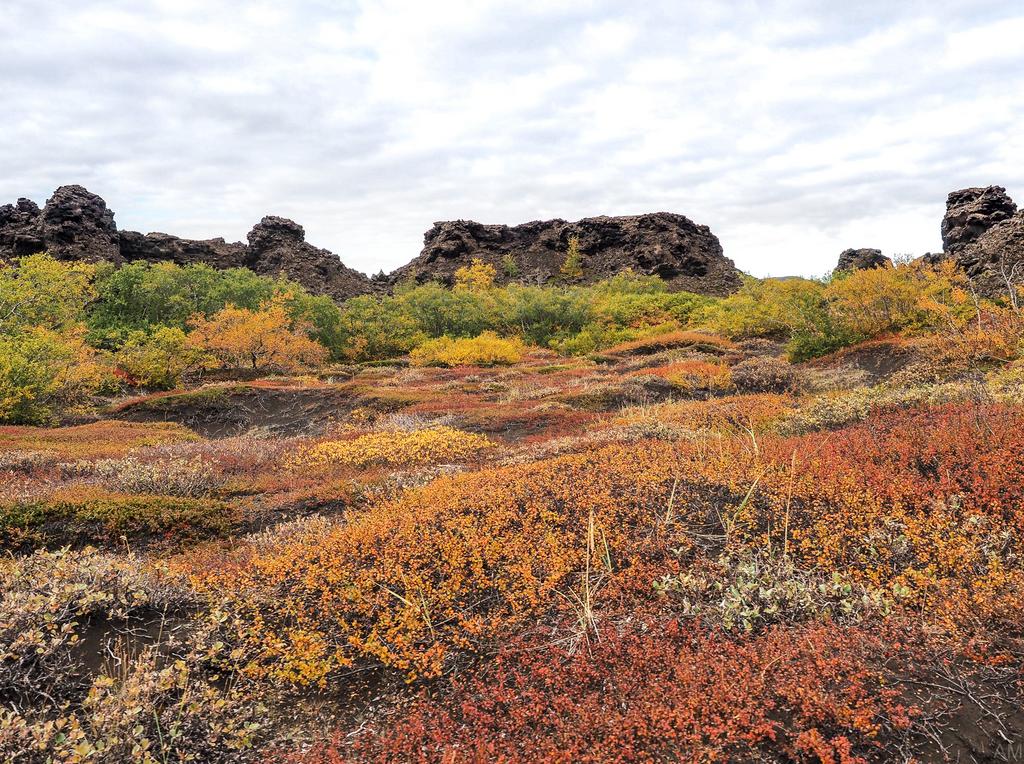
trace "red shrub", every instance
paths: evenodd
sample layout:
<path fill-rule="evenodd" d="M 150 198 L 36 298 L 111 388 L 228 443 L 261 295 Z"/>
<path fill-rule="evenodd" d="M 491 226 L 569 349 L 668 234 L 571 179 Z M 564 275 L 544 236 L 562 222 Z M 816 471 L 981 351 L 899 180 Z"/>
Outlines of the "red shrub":
<path fill-rule="evenodd" d="M 434 694 L 426 693 L 402 716 L 361 737 L 348 749 L 338 742 L 292 761 L 308 764 L 333 764 L 345 761 L 434 762 L 610 762 L 754 760 L 757 750 L 792 759 L 848 763 L 886 760 L 883 746 L 909 729 L 914 712 L 902 705 L 882 662 L 903 649 L 867 632 L 824 626 L 795 630 L 775 629 L 754 640 L 735 641 L 719 634 L 706 634 L 671 622 L 609 635 L 590 649 L 571 656 L 535 637 L 508 645 L 490 665 L 456 677 L 450 689 Z"/>

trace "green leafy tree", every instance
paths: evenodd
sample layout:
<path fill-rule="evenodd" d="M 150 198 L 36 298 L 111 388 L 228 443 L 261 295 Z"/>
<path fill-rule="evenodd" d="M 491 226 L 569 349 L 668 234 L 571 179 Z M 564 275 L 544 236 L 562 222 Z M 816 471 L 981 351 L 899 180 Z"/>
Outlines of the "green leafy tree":
<path fill-rule="evenodd" d="M 580 249 L 579 237 L 574 235 L 569 238 L 566 257 L 560 269 L 561 276 L 567 280 L 577 280 L 583 276 L 582 255 Z"/>
<path fill-rule="evenodd" d="M 514 256 L 510 254 L 506 254 L 502 259 L 502 268 L 505 274 L 509 278 L 514 278 L 519 275 L 520 270 L 517 262 Z"/>

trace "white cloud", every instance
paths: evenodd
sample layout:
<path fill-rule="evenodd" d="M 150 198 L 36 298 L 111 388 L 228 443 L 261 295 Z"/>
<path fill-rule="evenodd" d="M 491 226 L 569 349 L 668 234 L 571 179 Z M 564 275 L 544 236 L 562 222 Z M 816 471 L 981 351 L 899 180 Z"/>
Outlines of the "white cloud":
<path fill-rule="evenodd" d="M 846 246 L 877 246 L 890 253 L 935 250 L 945 193 L 966 185 L 1000 183 L 1024 198 L 1024 10 L 1013 0 L 903 4 L 872 0 L 847 6 L 798 0 L 685 3 L 663 0 L 629 6 L 609 0 L 437 0 L 299 0 L 288 4 L 146 0 L 8 0 L 0 41 L 5 138 L 0 148 L 0 201 L 28 195 L 42 202 L 58 184 L 80 182 L 106 198 L 122 227 L 238 239 L 265 213 L 290 215 L 306 227 L 309 241 L 339 253 L 346 263 L 369 272 L 400 266 L 419 251 L 423 231 L 435 220 L 461 217 L 512 223 L 534 219 L 671 210 L 711 226 L 739 266 L 757 274 L 823 274 Z"/>

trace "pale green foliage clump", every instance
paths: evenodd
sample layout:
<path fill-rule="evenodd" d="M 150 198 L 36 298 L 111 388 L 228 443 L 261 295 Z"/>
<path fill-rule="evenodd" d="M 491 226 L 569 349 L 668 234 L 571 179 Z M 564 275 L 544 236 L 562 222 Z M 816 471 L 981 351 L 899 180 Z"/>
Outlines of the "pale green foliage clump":
<path fill-rule="evenodd" d="M 507 254 L 502 259 L 502 268 L 505 274 L 509 278 L 515 278 L 520 272 L 519 266 L 514 256 Z"/>
<path fill-rule="evenodd" d="M 211 465 L 199 458 L 175 458 L 150 461 L 144 461 L 132 455 L 119 459 L 109 459 L 97 461 L 90 471 L 112 490 L 136 494 L 156 494 L 196 498 L 208 496 L 220 488 L 224 481 L 214 470 Z"/>
<path fill-rule="evenodd" d="M 817 430 L 832 429 L 867 419 L 873 411 L 890 408 L 902 408 L 926 405 L 938 405 L 960 401 L 973 401 L 1018 404 L 1024 403 L 1024 387 L 1015 382 L 1012 369 L 1005 373 L 994 373 L 989 380 L 965 380 L 900 387 L 884 385 L 858 387 L 811 397 L 784 418 L 778 425 L 780 432 L 798 434 Z"/>
<path fill-rule="evenodd" d="M 837 572 L 830 576 L 797 568 L 790 557 L 780 554 L 774 555 L 746 553 L 735 557 L 723 556 L 712 569 L 667 575 L 655 582 L 656 589 L 679 600 L 684 614 L 707 618 L 728 630 L 740 629 L 749 632 L 776 623 L 791 623 L 822 619 L 856 621 L 870 613 L 885 613 L 890 605 L 881 594 L 843 581 Z"/>

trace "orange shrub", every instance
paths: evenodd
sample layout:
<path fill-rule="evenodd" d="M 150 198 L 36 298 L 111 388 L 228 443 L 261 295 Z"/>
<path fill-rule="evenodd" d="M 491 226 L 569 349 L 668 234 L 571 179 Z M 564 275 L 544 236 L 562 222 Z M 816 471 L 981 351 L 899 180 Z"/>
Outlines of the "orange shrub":
<path fill-rule="evenodd" d="M 704 389 L 716 391 L 722 391 L 728 389 L 731 383 L 731 376 L 729 367 L 725 364 L 719 363 L 712 363 L 695 359 L 691 359 L 651 369 L 644 369 L 641 373 L 654 375 L 662 378 L 687 391 Z"/>
<path fill-rule="evenodd" d="M 621 446 L 540 463 L 441 478 L 394 501 L 383 503 L 325 533 L 303 535 L 257 549 L 244 547 L 226 556 L 195 557 L 187 567 L 196 586 L 210 593 L 231 616 L 224 638 L 236 644 L 245 673 L 303 683 L 322 683 L 348 665 L 372 661 L 403 670 L 410 676 L 436 675 L 454 653 L 484 644 L 548 610 L 559 592 L 579 585 L 578 575 L 586 568 L 588 517 L 592 514 L 616 560 L 622 553 L 624 570 L 636 574 L 643 556 L 663 554 L 636 536 L 646 539 L 653 519 L 661 514 L 671 485 L 672 449 L 665 444 L 653 443 L 643 449 Z M 639 589 L 650 592 L 653 573 L 640 573 Z"/>
<path fill-rule="evenodd" d="M 640 420 L 652 419 L 696 431 L 711 431 L 726 434 L 745 432 L 761 432 L 770 429 L 776 422 L 780 421 L 793 405 L 793 399 L 787 395 L 769 394 L 737 395 L 707 400 L 671 402 L 648 407 L 624 409 L 616 420 L 615 424 L 630 424 Z"/>
<path fill-rule="evenodd" d="M 199 313 L 190 320 L 192 331 L 188 337 L 193 346 L 211 354 L 223 367 L 291 371 L 320 365 L 327 360 L 328 350 L 307 336 L 302 326 L 296 326 L 281 301 L 275 301 L 255 311 L 230 305 L 208 318 Z"/>
<path fill-rule="evenodd" d="M 417 703 L 363 734 L 284 761 L 294 764 L 340 764 L 346 761 L 461 762 L 604 762 L 797 760 L 852 764 L 890 760 L 909 738 L 918 712 L 906 706 L 894 684 L 899 678 L 890 665 L 914 666 L 917 650 L 904 645 L 905 634 L 882 635 L 863 630 L 846 631 L 825 627 L 773 631 L 750 641 L 735 641 L 670 622 L 622 628 L 584 653 L 570 654 L 539 637 L 518 639 L 503 648 L 493 662 L 455 676 L 451 690 L 422 694 Z"/>
<path fill-rule="evenodd" d="M 912 606 L 953 636 L 968 623 L 962 616 L 972 609 L 1008 624 L 1024 583 L 1012 541 L 1024 518 L 1024 414 L 1014 409 L 949 406 L 877 416 L 844 430 L 785 439 L 739 426 L 739 434 L 691 441 L 631 443 L 509 467 L 448 476 L 347 517 L 342 524 L 241 545 L 233 551 L 204 550 L 177 563 L 214 603 L 222 632 L 244 674 L 302 684 L 326 683 L 349 667 L 379 664 L 405 672 L 409 678 L 438 675 L 462 654 L 488 649 L 535 624 L 548 630 L 549 638 L 586 643 L 599 623 L 662 608 L 693 618 L 694 610 L 674 594 L 660 595 L 652 584 L 719 557 L 754 552 L 786 557 L 799 571 L 818 572 L 858 587 L 884 607 L 864 615 Z M 723 414 L 705 403 L 695 412 L 714 424 Z M 764 407 L 767 396 L 748 396 L 743 403 Z"/>

